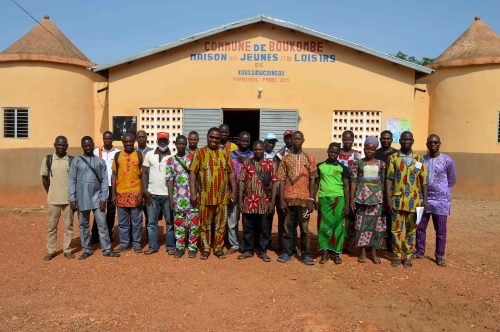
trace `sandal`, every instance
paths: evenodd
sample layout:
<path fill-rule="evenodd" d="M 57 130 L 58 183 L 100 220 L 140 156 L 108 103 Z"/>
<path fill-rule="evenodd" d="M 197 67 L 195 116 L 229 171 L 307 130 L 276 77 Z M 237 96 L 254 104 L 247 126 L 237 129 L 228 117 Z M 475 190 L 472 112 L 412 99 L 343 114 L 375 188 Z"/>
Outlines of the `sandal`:
<path fill-rule="evenodd" d="M 323 254 L 319 262 L 319 264 L 324 264 L 329 260 L 329 256 L 328 253 L 323 253 Z"/>
<path fill-rule="evenodd" d="M 358 262 L 361 263 L 365 263 L 366 261 L 366 257 L 364 256 L 359 256 L 358 258 Z"/>
<path fill-rule="evenodd" d="M 412 263 L 410 259 L 406 259 L 403 264 L 403 267 L 406 268 L 410 268 L 412 267 Z"/>
<path fill-rule="evenodd" d="M 336 255 L 333 258 L 334 263 L 338 265 L 342 263 L 342 258 L 340 256 Z"/>
<path fill-rule="evenodd" d="M 202 252 L 200 255 L 200 259 L 203 260 L 207 260 L 209 256 L 209 253 L 205 252 Z"/>
<path fill-rule="evenodd" d="M 220 259 L 225 259 L 226 257 L 223 251 L 222 250 L 217 252 L 216 251 L 215 256 Z"/>
<path fill-rule="evenodd" d="M 436 260 L 436 264 L 441 267 L 446 267 L 446 262 L 444 258 L 437 258 Z"/>
<path fill-rule="evenodd" d="M 372 258 L 374 264 L 381 264 L 381 259 L 377 256 L 376 256 Z"/>
<path fill-rule="evenodd" d="M 391 263 L 391 266 L 394 267 L 399 267 L 401 264 L 401 260 L 399 259 L 393 259 Z"/>

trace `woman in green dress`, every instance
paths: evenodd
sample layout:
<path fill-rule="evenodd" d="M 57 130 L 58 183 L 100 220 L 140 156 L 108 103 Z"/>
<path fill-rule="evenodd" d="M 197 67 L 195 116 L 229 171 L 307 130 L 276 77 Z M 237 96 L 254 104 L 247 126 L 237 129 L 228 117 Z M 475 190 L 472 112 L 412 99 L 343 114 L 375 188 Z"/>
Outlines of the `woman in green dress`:
<path fill-rule="evenodd" d="M 319 227 L 318 236 L 319 248 L 322 252 L 322 256 L 319 263 L 323 264 L 328 261 L 330 252 L 333 252 L 333 259 L 336 265 L 342 263 L 341 255 L 346 231 L 345 224 L 345 217 L 349 212 L 349 172 L 348 168 L 340 163 L 337 158 L 340 152 L 340 143 L 331 143 L 327 151 L 328 159 L 323 162 L 318 164 L 318 171 L 319 175 L 318 180 L 319 187 L 318 194 L 318 199 L 319 211 L 322 215 L 322 220 Z"/>
<path fill-rule="evenodd" d="M 385 164 L 381 161 L 375 159 L 375 155 L 378 144 L 378 139 L 374 136 L 368 136 L 365 141 L 364 146 L 365 158 L 355 161 L 351 168 L 351 195 L 350 199 L 352 212 L 355 210 L 354 245 L 361 248 L 358 261 L 362 263 L 366 262 L 366 247 L 372 247 L 372 258 L 374 263 L 381 263 L 380 259 L 377 255 L 377 249 L 380 249 L 384 239 L 386 231 L 386 225 L 383 215 L 383 198 L 385 178 Z"/>

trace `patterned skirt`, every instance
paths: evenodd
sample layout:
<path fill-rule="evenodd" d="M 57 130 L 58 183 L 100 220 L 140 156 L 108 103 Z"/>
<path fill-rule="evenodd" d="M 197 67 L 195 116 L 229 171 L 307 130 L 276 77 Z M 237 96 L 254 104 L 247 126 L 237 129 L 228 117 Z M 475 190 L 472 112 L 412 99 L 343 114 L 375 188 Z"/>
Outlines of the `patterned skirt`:
<path fill-rule="evenodd" d="M 320 197 L 318 203 L 322 218 L 318 234 L 319 249 L 332 251 L 336 254 L 341 254 L 344 242 L 346 232 L 345 223 L 343 212 L 345 205 L 345 201 L 344 197 Z"/>
<path fill-rule="evenodd" d="M 354 236 L 355 234 L 354 243 L 356 247 L 371 247 L 376 249 L 380 249 L 386 236 L 386 222 L 383 216 L 382 204 L 370 205 L 356 204 L 356 212 L 354 230 Z"/>

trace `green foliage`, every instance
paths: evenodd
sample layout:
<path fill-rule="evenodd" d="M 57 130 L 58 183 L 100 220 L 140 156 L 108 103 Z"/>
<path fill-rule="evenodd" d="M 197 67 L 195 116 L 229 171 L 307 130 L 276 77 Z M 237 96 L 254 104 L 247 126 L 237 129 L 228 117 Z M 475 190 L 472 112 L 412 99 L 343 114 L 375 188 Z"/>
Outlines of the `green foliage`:
<path fill-rule="evenodd" d="M 424 66 L 430 64 L 435 59 L 427 57 L 422 57 L 421 59 L 417 59 L 417 58 L 413 56 L 409 56 L 402 52 L 403 51 L 398 51 L 394 56 L 400 59 L 401 59 L 420 65 Z"/>

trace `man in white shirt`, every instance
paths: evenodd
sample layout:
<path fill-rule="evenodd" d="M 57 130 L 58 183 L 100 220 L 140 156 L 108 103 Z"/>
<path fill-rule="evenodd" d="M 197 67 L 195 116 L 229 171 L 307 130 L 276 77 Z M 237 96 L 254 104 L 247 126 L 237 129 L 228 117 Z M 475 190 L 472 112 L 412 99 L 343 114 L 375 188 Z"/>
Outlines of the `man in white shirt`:
<path fill-rule="evenodd" d="M 149 242 L 149 249 L 143 253 L 149 255 L 158 252 L 159 248 L 158 241 L 158 218 L 161 211 L 166 221 L 166 249 L 170 256 L 175 254 L 175 239 L 174 230 L 169 208 L 168 189 L 166 182 L 166 169 L 169 152 L 168 146 L 169 142 L 169 134 L 165 132 L 159 132 L 157 135 L 157 149 L 147 152 L 144 158 L 142 170 L 142 181 L 144 201 L 146 205 L 148 222 L 147 227 Z"/>
<path fill-rule="evenodd" d="M 115 221 L 116 209 L 115 205 L 111 199 L 111 195 L 112 191 L 111 188 L 112 166 L 113 160 L 116 153 L 121 150 L 114 148 L 113 143 L 113 134 L 109 131 L 105 131 L 103 134 L 103 146 L 98 148 L 94 149 L 94 155 L 102 159 L 106 162 L 106 168 L 108 177 L 109 195 L 107 200 L 106 211 L 106 223 L 108 228 L 110 241 L 113 242 L 112 237 L 113 229 Z M 97 226 L 97 224 L 94 220 L 91 232 L 91 240 L 92 244 L 99 243 L 99 236 Z"/>

